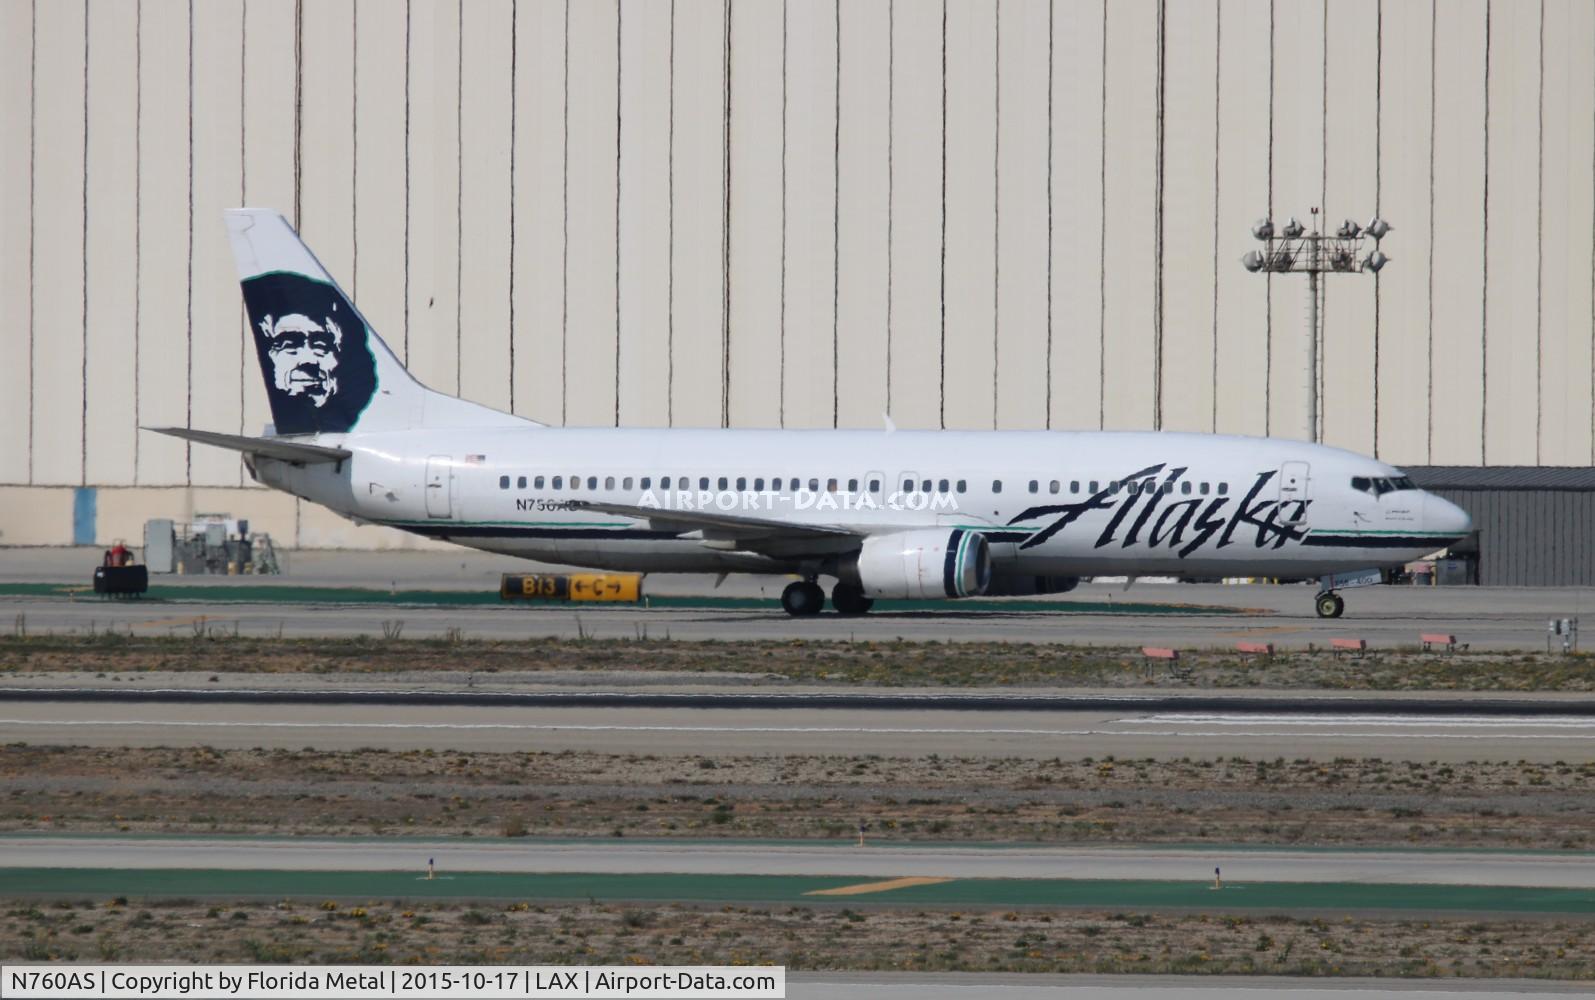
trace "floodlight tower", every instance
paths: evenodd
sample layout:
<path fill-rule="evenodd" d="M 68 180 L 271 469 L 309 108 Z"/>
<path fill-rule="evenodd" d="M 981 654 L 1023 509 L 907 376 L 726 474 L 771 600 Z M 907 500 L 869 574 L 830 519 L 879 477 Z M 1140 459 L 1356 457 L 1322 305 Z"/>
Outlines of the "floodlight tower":
<path fill-rule="evenodd" d="M 1317 356 L 1319 317 L 1318 302 L 1319 274 L 1364 272 L 1376 274 L 1391 260 L 1379 250 L 1379 242 L 1393 227 L 1377 215 L 1364 227 L 1347 218 L 1333 234 L 1322 234 L 1319 229 L 1320 208 L 1311 208 L 1312 229 L 1309 233 L 1294 215 L 1276 234 L 1273 222 L 1265 217 L 1251 227 L 1252 235 L 1265 245 L 1262 251 L 1250 251 L 1240 260 L 1247 271 L 1270 273 L 1304 273 L 1308 276 L 1309 294 L 1307 334 L 1307 439 L 1316 444 L 1319 440 L 1317 387 L 1318 383 Z M 1373 240 L 1373 249 L 1364 256 L 1362 251 L 1368 239 Z"/>

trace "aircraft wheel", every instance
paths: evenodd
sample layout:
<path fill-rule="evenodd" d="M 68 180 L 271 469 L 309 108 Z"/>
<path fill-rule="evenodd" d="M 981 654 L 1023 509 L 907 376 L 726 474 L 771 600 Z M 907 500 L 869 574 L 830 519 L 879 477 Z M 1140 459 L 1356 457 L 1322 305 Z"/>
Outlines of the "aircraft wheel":
<path fill-rule="evenodd" d="M 873 599 L 867 597 L 861 587 L 851 584 L 839 582 L 833 588 L 831 596 L 832 605 L 838 613 L 845 615 L 860 615 L 868 612 L 873 605 Z"/>
<path fill-rule="evenodd" d="M 1344 601 L 1338 594 L 1331 592 L 1318 594 L 1315 604 L 1317 615 L 1321 618 L 1339 618 L 1344 612 Z"/>
<path fill-rule="evenodd" d="M 825 600 L 824 591 L 815 583 L 807 581 L 799 581 L 789 584 L 784 590 L 781 599 L 783 608 L 790 616 L 799 617 L 817 615 L 822 610 Z"/>

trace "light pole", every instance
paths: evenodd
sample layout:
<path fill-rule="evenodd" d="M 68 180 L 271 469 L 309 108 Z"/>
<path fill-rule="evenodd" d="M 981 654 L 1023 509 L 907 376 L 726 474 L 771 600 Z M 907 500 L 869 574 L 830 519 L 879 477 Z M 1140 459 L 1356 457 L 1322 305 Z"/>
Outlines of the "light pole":
<path fill-rule="evenodd" d="M 1271 220 L 1265 218 L 1252 225 L 1252 235 L 1265 245 L 1262 251 L 1250 251 L 1240 260 L 1247 271 L 1270 273 L 1306 273 L 1309 285 L 1306 386 L 1308 440 L 1315 443 L 1319 441 L 1317 384 L 1318 310 L 1319 274 L 1365 272 L 1377 274 L 1390 259 L 1379 250 L 1379 241 L 1393 228 L 1377 215 L 1364 227 L 1347 218 L 1333 235 L 1320 233 L 1318 224 L 1320 209 L 1314 206 L 1311 210 L 1312 228 L 1311 233 L 1293 216 L 1277 233 Z M 1369 238 L 1375 247 L 1364 256 L 1362 251 Z"/>

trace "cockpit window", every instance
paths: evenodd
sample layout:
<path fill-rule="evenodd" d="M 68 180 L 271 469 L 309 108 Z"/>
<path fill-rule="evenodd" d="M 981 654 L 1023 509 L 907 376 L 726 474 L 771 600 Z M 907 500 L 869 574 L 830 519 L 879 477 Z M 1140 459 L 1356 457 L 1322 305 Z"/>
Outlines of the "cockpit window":
<path fill-rule="evenodd" d="M 1351 485 L 1354 490 L 1366 492 L 1376 496 L 1382 496 L 1388 493 L 1405 490 L 1413 490 L 1417 488 L 1409 476 L 1389 477 L 1359 477 L 1351 478 Z"/>
<path fill-rule="evenodd" d="M 1395 485 L 1397 490 L 1412 490 L 1417 488 L 1411 478 L 1407 476 L 1396 477 L 1392 480 Z"/>
<path fill-rule="evenodd" d="M 1372 485 L 1370 479 L 1366 477 L 1353 477 L 1351 480 L 1351 485 L 1354 490 L 1366 492 L 1372 492 Z"/>

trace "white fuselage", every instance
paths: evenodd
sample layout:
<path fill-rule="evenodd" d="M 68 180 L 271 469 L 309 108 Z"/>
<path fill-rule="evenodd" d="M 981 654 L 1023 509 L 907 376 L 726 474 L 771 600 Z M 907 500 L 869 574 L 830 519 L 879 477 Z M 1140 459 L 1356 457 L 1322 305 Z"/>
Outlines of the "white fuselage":
<path fill-rule="evenodd" d="M 1217 435 L 1135 432 L 578 429 L 501 427 L 322 435 L 316 440 L 352 451 L 346 462 L 298 466 L 265 457 L 254 460 L 259 480 L 364 522 L 384 524 L 478 549 L 562 564 L 644 572 L 829 572 L 812 542 L 785 555 L 777 544 L 749 552 L 729 537 L 671 526 L 666 511 L 678 509 L 850 530 L 835 543 L 838 556 L 862 536 L 926 527 L 965 527 L 985 534 L 996 574 L 1242 576 L 1300 578 L 1402 564 L 1443 548 L 1471 530 L 1467 514 L 1445 500 L 1405 485 L 1400 470 L 1344 450 L 1286 440 Z M 583 501 L 662 508 L 660 519 L 629 518 L 580 509 Z"/>

